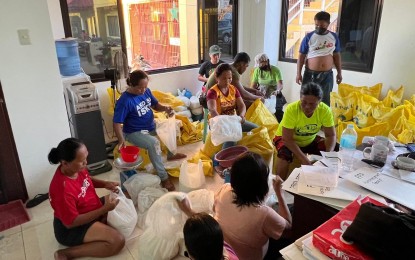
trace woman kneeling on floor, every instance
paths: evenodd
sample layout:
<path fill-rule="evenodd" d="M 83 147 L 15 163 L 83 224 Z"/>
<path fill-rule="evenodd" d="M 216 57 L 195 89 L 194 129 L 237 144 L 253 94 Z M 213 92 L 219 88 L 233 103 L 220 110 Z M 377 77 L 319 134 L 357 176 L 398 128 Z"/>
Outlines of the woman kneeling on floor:
<path fill-rule="evenodd" d="M 47 158 L 51 164 L 59 164 L 50 185 L 49 192 L 50 203 L 54 211 L 54 221 L 53 221 L 55 237 L 59 243 L 69 247 L 55 252 L 55 259 L 69 259 L 88 256 L 95 257 L 106 257 L 114 255 L 121 251 L 124 246 L 125 242 L 123 235 L 113 228 L 106 224 L 106 217 L 107 213 L 115 208 L 119 201 L 111 199 L 107 196 L 100 199 L 96 193 L 95 188 L 105 188 L 112 191 L 117 192 L 117 187 L 120 183 L 100 180 L 89 176 L 89 174 L 86 168 L 88 152 L 86 147 L 80 140 L 73 138 L 68 138 L 59 143 L 58 148 L 52 148 Z"/>
<path fill-rule="evenodd" d="M 224 184 L 221 188 L 215 195 L 214 207 L 215 217 L 222 229 L 225 241 L 232 247 L 240 259 L 255 260 L 263 259 L 266 254 L 273 260 L 278 252 L 278 241 L 285 230 L 291 227 L 292 218 L 284 198 L 282 188 L 282 181 L 277 175 L 273 180 L 273 185 L 279 204 L 277 212 L 270 207 L 264 204 L 264 200 L 269 190 L 268 183 L 269 169 L 262 157 L 255 153 L 249 152 L 248 154 L 236 160 L 231 169 L 231 175 L 230 184 Z"/>

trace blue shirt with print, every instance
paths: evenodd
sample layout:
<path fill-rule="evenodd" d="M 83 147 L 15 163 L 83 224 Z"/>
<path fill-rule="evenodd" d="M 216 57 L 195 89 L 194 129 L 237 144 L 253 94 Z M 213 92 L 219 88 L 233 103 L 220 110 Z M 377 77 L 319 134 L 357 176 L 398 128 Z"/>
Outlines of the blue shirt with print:
<path fill-rule="evenodd" d="M 123 124 L 123 132 L 127 134 L 143 130 L 153 131 L 155 128 L 154 115 L 151 107 L 154 107 L 158 102 L 156 98 L 152 95 L 151 90 L 147 88 L 145 92 L 140 95 L 136 95 L 126 92 L 123 93 L 116 103 L 113 120 L 114 123 L 119 123 Z"/>

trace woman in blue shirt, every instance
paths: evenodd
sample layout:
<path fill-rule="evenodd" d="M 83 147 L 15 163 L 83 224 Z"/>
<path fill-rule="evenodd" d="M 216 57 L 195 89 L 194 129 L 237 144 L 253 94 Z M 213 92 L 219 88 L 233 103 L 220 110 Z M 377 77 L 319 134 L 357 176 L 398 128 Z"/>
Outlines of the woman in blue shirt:
<path fill-rule="evenodd" d="M 125 146 L 125 140 L 139 147 L 147 150 L 151 161 L 160 178 L 163 187 L 170 191 L 175 189 L 173 183 L 169 180 L 167 172 L 164 167 L 162 160 L 162 155 L 160 146 L 160 142 L 156 136 L 156 126 L 154 120 L 154 115 L 152 109 L 162 112 L 166 112 L 169 116 L 173 116 L 174 112 L 171 107 L 160 104 L 157 99 L 153 96 L 151 91 L 148 87 L 149 78 L 145 72 L 140 70 L 136 70 L 131 72 L 127 81 L 128 88 L 121 96 L 116 103 L 113 121 L 114 123 L 114 130 L 118 139 L 119 147 Z M 187 156 L 179 153 L 173 154 L 169 151 L 167 155 L 167 160 L 176 160 L 185 158 Z"/>

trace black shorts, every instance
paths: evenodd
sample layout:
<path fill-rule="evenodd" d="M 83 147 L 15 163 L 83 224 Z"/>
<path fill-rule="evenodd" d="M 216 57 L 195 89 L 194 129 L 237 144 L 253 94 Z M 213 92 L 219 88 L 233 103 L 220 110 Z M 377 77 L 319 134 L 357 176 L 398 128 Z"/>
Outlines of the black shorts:
<path fill-rule="evenodd" d="M 60 244 L 70 247 L 80 245 L 84 243 L 84 238 L 88 230 L 97 220 L 95 220 L 83 225 L 71 228 L 67 228 L 62 222 L 61 220 L 55 217 L 53 222 L 55 237 Z M 105 203 L 105 197 L 100 197 L 101 202 Z"/>
<path fill-rule="evenodd" d="M 88 230 L 95 222 L 95 221 L 79 226 L 72 228 L 67 228 L 58 218 L 54 218 L 53 224 L 54 228 L 55 237 L 60 244 L 71 247 L 71 246 L 75 246 L 80 245 L 84 243 L 84 238 Z"/>

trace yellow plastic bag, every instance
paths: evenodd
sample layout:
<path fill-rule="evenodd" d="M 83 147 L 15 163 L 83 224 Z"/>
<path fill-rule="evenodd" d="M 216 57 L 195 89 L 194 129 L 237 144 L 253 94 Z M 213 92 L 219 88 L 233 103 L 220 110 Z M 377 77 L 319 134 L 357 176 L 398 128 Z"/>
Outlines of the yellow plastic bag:
<path fill-rule="evenodd" d="M 204 146 L 203 146 L 201 150 L 204 154 L 210 158 L 213 158 L 214 155 L 222 149 L 222 144 L 217 146 L 213 145 L 212 141 L 211 140 L 211 135 L 210 131 L 207 135 Z"/>
<path fill-rule="evenodd" d="M 109 97 L 110 105 L 108 109 L 108 114 L 112 116 L 114 115 L 115 106 L 113 92 L 114 90 L 110 87 L 106 89 Z M 118 100 L 121 95 L 117 90 L 116 93 L 116 100 Z"/>
<path fill-rule="evenodd" d="M 179 138 L 178 139 L 178 144 L 182 145 L 197 142 L 201 140 L 202 139 L 203 123 L 201 122 L 190 122 L 189 118 L 188 118 L 184 116 L 176 115 L 176 119 L 181 120 L 182 122 L 181 134 Z"/>
<path fill-rule="evenodd" d="M 273 154 L 274 148 L 273 142 L 272 141 L 269 136 L 267 128 L 262 126 L 252 130 L 252 134 L 244 133 L 243 134 L 243 138 L 236 144 L 241 145 L 248 147 L 249 151 L 254 152 L 261 155 L 267 163 L 270 163 L 271 158 Z"/>
<path fill-rule="evenodd" d="M 347 97 L 343 97 L 339 95 L 339 94 L 335 92 L 331 92 L 330 95 L 330 106 L 332 110 L 333 114 L 334 122 L 338 123 L 337 122 L 338 120 L 343 121 L 350 121 L 354 118 L 353 117 L 354 108 L 356 104 L 356 95 L 354 92 L 350 93 Z"/>
<path fill-rule="evenodd" d="M 388 135 L 387 126 L 387 122 L 375 123 L 374 125 L 362 128 L 358 128 L 356 124 L 354 124 L 355 123 L 351 121 L 349 122 L 345 122 L 339 121 L 336 133 L 337 138 L 337 142 L 340 142 L 340 138 L 342 133 L 344 129 L 346 129 L 348 124 L 353 124 L 354 126 L 355 131 L 356 131 L 358 136 L 357 141 L 357 145 L 361 144 L 364 136 L 372 136 L 381 135 L 386 136 Z"/>
<path fill-rule="evenodd" d="M 153 90 L 152 93 L 157 100 L 163 105 L 174 107 L 180 106 L 184 106 L 184 102 L 174 96 L 170 93 L 167 93 L 156 90 Z"/>
<path fill-rule="evenodd" d="M 362 94 L 370 95 L 371 96 L 377 99 L 379 99 L 381 91 L 382 91 L 382 83 L 379 83 L 371 87 L 363 86 L 355 86 L 348 84 L 344 83 L 340 83 L 338 87 L 338 91 L 340 96 L 345 97 L 349 95 L 350 93 L 355 92 Z"/>
<path fill-rule="evenodd" d="M 379 101 L 379 100 L 369 95 L 361 94 L 356 94 L 356 103 L 353 116 L 353 120 L 359 128 L 362 128 L 367 127 L 373 125 L 376 121 L 373 117 L 372 112 L 373 114 L 373 106 L 380 102 Z"/>
<path fill-rule="evenodd" d="M 213 168 L 213 164 L 212 159 L 201 151 L 197 152 L 192 158 L 188 160 L 188 162 L 193 163 L 198 163 L 199 159 L 202 161 L 203 167 L 203 171 L 206 176 L 214 176 Z"/>
<path fill-rule="evenodd" d="M 396 90 L 397 91 L 389 90 L 386 96 L 382 102 L 383 103 L 385 107 L 389 107 L 394 108 L 400 105 L 401 105 L 404 91 L 404 87 L 402 85 L 401 87 Z"/>
<path fill-rule="evenodd" d="M 140 155 L 143 159 L 143 161 L 141 164 L 137 169 L 143 170 L 147 164 L 151 163 L 148 153 L 149 152 L 145 149 L 141 148 L 139 150 L 139 157 Z M 120 157 L 119 147 L 118 144 L 117 144 L 114 149 L 113 152 L 114 159 L 116 159 Z M 126 146 L 134 145 L 126 141 L 125 144 Z"/>
<path fill-rule="evenodd" d="M 386 123 L 384 131 L 386 133 L 385 136 L 393 129 L 394 129 L 398 121 L 401 117 L 405 117 L 405 107 L 406 106 L 402 105 L 395 108 L 391 108 L 389 112 L 384 113 L 382 116 L 378 117 L 375 118 L 378 123 Z M 379 103 L 379 105 L 384 105 L 381 103 Z"/>
<path fill-rule="evenodd" d="M 395 128 L 391 130 L 388 137 L 392 140 L 405 144 L 414 142 L 415 138 L 415 122 L 407 120 L 405 117 L 400 117 L 398 121 L 395 126 Z"/>
<path fill-rule="evenodd" d="M 261 101 L 260 99 L 257 99 L 249 108 L 246 113 L 245 118 L 249 121 L 258 125 L 258 126 L 262 126 L 266 127 L 269 134 L 269 138 L 272 140 L 275 136 L 277 132 L 278 126 L 278 122 L 274 115 L 271 113 Z"/>
<path fill-rule="evenodd" d="M 409 100 L 409 102 L 411 102 L 414 106 L 415 104 L 415 94 L 413 94 Z"/>

